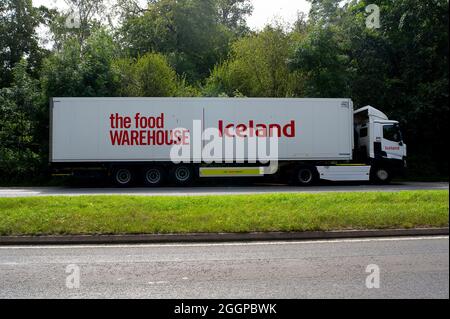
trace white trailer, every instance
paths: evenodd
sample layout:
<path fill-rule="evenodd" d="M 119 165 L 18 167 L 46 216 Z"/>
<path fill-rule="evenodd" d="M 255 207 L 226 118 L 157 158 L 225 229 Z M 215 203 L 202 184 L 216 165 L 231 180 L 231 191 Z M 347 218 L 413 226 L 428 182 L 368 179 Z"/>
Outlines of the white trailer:
<path fill-rule="evenodd" d="M 170 178 L 179 184 L 189 183 L 196 177 L 227 177 L 276 175 L 282 177 L 289 177 L 299 184 L 308 185 L 320 179 L 335 180 L 367 180 L 371 177 L 379 181 L 388 182 L 395 171 L 405 165 L 406 151 L 397 122 L 388 120 L 384 114 L 371 107 L 366 107 L 354 113 L 352 100 L 348 99 L 315 99 L 211 98 L 53 98 L 50 107 L 50 160 L 56 174 L 75 174 L 98 171 L 105 172 L 119 185 L 127 186 L 139 180 L 150 186 L 159 185 Z M 267 164 L 252 160 L 249 152 L 233 152 L 231 158 L 226 153 L 225 139 L 242 140 L 247 147 L 251 141 L 270 137 L 278 139 L 277 156 Z M 223 140 L 221 158 L 216 157 L 214 163 L 205 163 L 201 152 L 195 145 L 198 128 L 202 134 L 207 129 L 215 129 Z M 173 152 L 174 147 L 189 149 L 189 158 L 185 158 L 183 163 L 174 163 Z M 200 133 L 200 149 L 207 143 Z M 382 136 L 389 133 L 398 137 Z"/>

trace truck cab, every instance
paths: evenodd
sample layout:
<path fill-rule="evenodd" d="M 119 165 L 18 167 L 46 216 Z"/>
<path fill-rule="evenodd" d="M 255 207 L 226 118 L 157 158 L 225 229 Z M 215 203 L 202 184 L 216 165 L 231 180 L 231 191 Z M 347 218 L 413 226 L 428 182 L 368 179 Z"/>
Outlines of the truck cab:
<path fill-rule="evenodd" d="M 399 122 L 391 120 L 382 112 L 371 106 L 367 106 L 355 111 L 354 117 L 356 142 L 355 148 L 356 158 L 371 165 L 371 175 L 372 179 L 378 182 L 383 183 L 389 182 L 393 176 L 403 173 L 406 166 L 407 147 L 403 140 Z"/>

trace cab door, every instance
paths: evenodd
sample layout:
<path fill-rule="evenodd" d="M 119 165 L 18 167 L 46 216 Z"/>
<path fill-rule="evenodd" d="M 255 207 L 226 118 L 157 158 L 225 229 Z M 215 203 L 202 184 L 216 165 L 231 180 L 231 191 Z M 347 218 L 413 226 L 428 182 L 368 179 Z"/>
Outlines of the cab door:
<path fill-rule="evenodd" d="M 403 160 L 405 153 L 405 147 L 400 129 L 398 123 L 383 123 L 382 126 L 382 139 L 381 137 L 382 150 L 386 155 L 387 159 L 392 159 Z"/>

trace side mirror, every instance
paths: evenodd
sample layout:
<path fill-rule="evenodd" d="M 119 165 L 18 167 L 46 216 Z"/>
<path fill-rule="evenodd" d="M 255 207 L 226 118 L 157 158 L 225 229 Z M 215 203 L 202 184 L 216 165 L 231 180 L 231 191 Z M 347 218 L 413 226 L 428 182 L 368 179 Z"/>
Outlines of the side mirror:
<path fill-rule="evenodd" d="M 402 141 L 400 141 L 399 144 L 399 146 L 403 146 L 404 145 Z"/>

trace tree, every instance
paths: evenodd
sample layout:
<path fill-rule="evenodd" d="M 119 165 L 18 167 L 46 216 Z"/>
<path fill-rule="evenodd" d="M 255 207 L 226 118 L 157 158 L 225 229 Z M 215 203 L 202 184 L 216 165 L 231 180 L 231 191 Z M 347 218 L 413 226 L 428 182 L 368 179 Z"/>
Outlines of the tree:
<path fill-rule="evenodd" d="M 115 62 L 117 73 L 121 75 L 120 79 L 119 96 L 144 97 L 166 97 L 175 96 L 177 89 L 177 76 L 175 71 L 169 65 L 166 58 L 160 54 L 154 53 L 149 53 L 135 60 L 127 58 L 121 59 Z"/>
<path fill-rule="evenodd" d="M 234 43 L 232 47 L 229 59 L 220 65 L 215 67 L 204 89 L 204 94 L 210 96 L 217 96 L 223 94 L 233 97 L 236 93 L 251 97 L 282 97 L 293 96 L 302 84 L 296 73 L 289 71 L 287 63 L 291 52 L 291 46 L 290 39 L 281 28 L 266 27 L 266 29 L 259 34 L 243 38 Z"/>
<path fill-rule="evenodd" d="M 345 5 L 343 8 L 339 5 L 342 3 L 342 0 L 308 0 L 311 4 L 311 8 L 309 13 L 309 17 L 313 24 L 318 24 L 316 23 L 325 24 L 331 23 L 333 24 L 337 23 L 341 16 L 341 15 L 345 10 Z"/>
<path fill-rule="evenodd" d="M 333 27 L 320 24 L 308 31 L 307 36 L 297 43 L 295 51 L 290 61 L 290 67 L 303 75 L 306 83 L 305 86 L 304 95 L 310 97 L 318 97 L 331 98 L 347 96 L 351 96 L 351 91 L 350 87 L 352 78 L 352 70 L 349 57 L 346 51 L 346 48 L 341 46 L 346 42 L 340 41 Z"/>
<path fill-rule="evenodd" d="M 117 48 L 111 36 L 105 31 L 101 29 L 89 36 L 84 49 L 82 49 L 77 39 L 73 38 L 69 38 L 64 44 L 62 48 L 44 61 L 44 65 L 42 71 L 42 86 L 47 97 L 62 96 L 60 97 L 71 96 L 89 97 L 96 96 L 114 96 L 116 91 L 117 77 L 112 68 L 112 63 L 117 55 Z"/>
<path fill-rule="evenodd" d="M 0 89 L 0 180 L 6 181 L 13 179 L 18 180 L 25 179 L 37 174 L 43 162 L 41 155 L 46 144 L 39 140 L 39 126 L 43 124 L 39 122 L 42 110 L 41 105 L 42 100 L 38 86 L 38 81 L 32 79 L 27 72 L 28 65 L 26 60 L 22 59 L 15 66 L 12 71 L 13 79 L 12 87 Z"/>
<path fill-rule="evenodd" d="M 39 47 L 37 36 L 35 30 L 42 20 L 41 10 L 33 7 L 31 0 L 0 0 L 0 88 L 9 86 L 13 79 L 12 69 L 26 54 L 28 62 L 27 66 L 30 72 L 34 73 L 39 66 L 45 51 Z"/>
<path fill-rule="evenodd" d="M 448 116 L 449 112 L 448 89 L 449 23 L 448 0 L 425 1 L 409 0 L 392 2 L 386 1 L 377 1 L 382 13 L 381 33 L 388 48 L 387 60 L 389 65 L 386 84 L 387 97 L 384 104 L 387 110 L 394 116 L 401 120 L 405 131 L 407 140 L 410 144 L 409 150 L 412 155 L 413 167 L 420 168 L 420 173 L 437 175 L 441 173 L 448 175 Z"/>
<path fill-rule="evenodd" d="M 167 97 L 182 96 L 189 97 L 198 95 L 198 91 L 187 85 L 184 79 L 178 77 L 174 69 L 168 63 L 167 58 L 158 53 L 148 53 L 143 56 L 136 59 L 130 58 L 123 58 L 119 59 L 114 62 L 114 70 L 119 78 L 119 83 L 117 93 L 119 96 L 130 97 Z"/>
<path fill-rule="evenodd" d="M 214 65 L 227 54 L 229 41 L 232 36 L 232 32 L 220 23 L 216 0 L 187 0 L 183 1 L 169 0 L 160 0 L 149 3 L 146 10 L 135 10 L 139 13 L 129 13 L 124 16 L 124 20 L 118 36 L 124 47 L 133 58 L 149 52 L 160 52 L 167 56 L 170 64 L 174 66 L 178 74 L 185 75 L 190 82 L 196 82 L 207 76 Z M 231 25 L 234 18 L 238 24 L 241 19 L 236 11 L 236 15 L 229 13 L 227 20 Z M 238 10 L 239 6 L 229 6 L 228 10 Z"/>
<path fill-rule="evenodd" d="M 216 0 L 218 9 L 219 19 L 220 23 L 228 28 L 238 35 L 242 35 L 248 32 L 248 27 L 245 20 L 247 16 L 251 15 L 253 11 L 253 7 L 252 3 L 248 0 Z"/>

